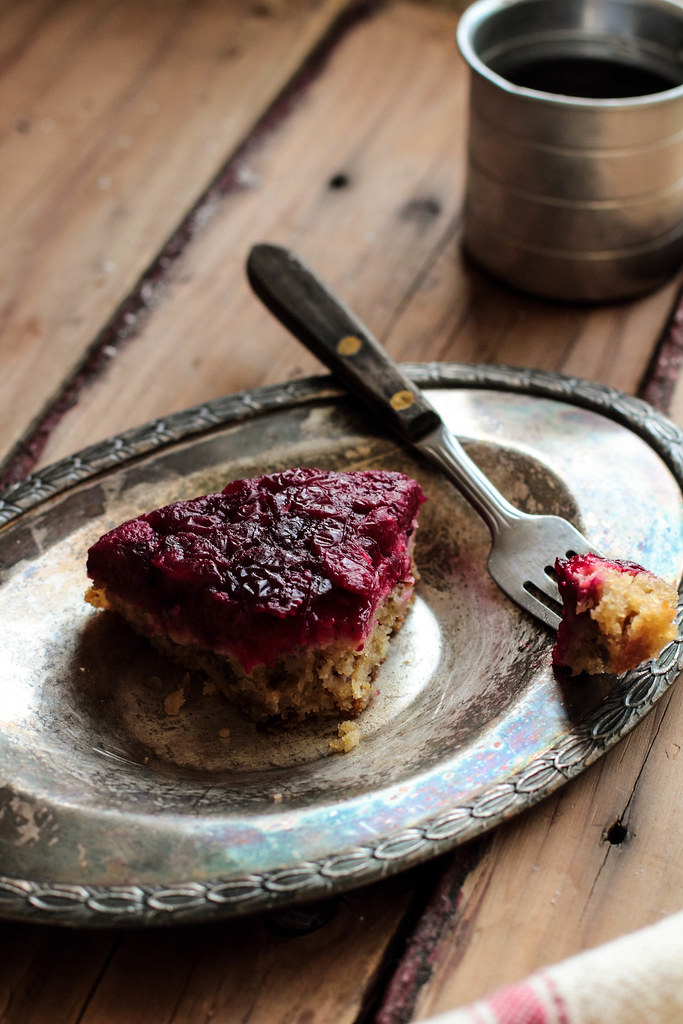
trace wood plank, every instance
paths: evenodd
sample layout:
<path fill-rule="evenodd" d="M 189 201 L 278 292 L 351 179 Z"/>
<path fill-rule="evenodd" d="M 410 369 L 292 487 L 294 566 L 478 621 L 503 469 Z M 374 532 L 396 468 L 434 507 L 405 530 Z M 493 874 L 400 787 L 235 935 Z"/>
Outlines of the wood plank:
<path fill-rule="evenodd" d="M 346 4 L 345 0 L 270 0 L 266 3 L 174 0 L 140 5 L 136 0 L 35 0 L 0 7 L 0 28 L 5 56 L 0 68 L 0 228 L 3 240 L 3 276 L 0 285 L 0 437 L 5 453 L 27 429 L 30 420 L 61 385 L 92 340 L 247 131 L 275 97 Z"/>
<path fill-rule="evenodd" d="M 606 383 L 629 393 L 636 391 L 648 365 L 654 342 L 658 338 L 677 290 L 678 281 L 674 279 L 656 292 L 633 301 L 597 307 L 556 304 L 510 292 L 466 264 L 454 274 L 452 256 L 444 252 L 394 328 L 391 339 L 401 359 L 421 358 L 415 352 L 421 338 L 424 358 L 432 358 L 435 348 L 439 358 L 468 362 L 487 362 L 552 370 Z"/>
<path fill-rule="evenodd" d="M 412 900 L 424 901 L 424 873 L 414 872 L 374 885 L 368 889 L 306 907 L 199 927 L 94 933 L 6 924 L 0 928 L 0 1021 L 4 1024 L 66 1024 L 125 1021 L 129 1024 L 156 1024 L 207 1021 L 224 1024 L 237 1020 L 275 1024 L 301 1019 L 310 1024 L 353 1024 L 363 1001 L 371 999 L 386 955 L 411 913 Z"/>
<path fill-rule="evenodd" d="M 0 926 L 0 1020 L 5 1024 L 45 1024 L 49 1021 L 59 1024 L 75 1024 L 99 980 L 118 941 L 118 934 L 102 932 L 95 934 L 29 926 L 24 924 L 4 923 Z"/>
<path fill-rule="evenodd" d="M 351 1024 L 357 1019 L 359 1003 L 372 984 L 388 940 L 399 923 L 407 901 L 407 886 L 394 881 L 382 891 L 363 896 L 355 894 L 344 900 L 328 922 L 298 934 L 270 919 L 259 917 L 224 925 L 157 934 L 152 950 L 147 935 L 135 934 L 124 939 L 82 1019 L 83 1024 L 115 1020 L 193 1024 L 201 1020 L 221 1024 L 242 1020 L 255 1024 L 278 1024 L 300 1019 L 310 1024 Z M 139 975 L 139 964 L 145 963 L 144 976 Z"/>
<path fill-rule="evenodd" d="M 252 183 L 252 188 L 234 188 L 230 174 L 219 202 L 212 191 L 205 227 L 188 246 L 163 282 L 163 304 L 152 310 L 133 343 L 119 352 L 108 370 L 103 388 L 92 387 L 87 395 L 89 422 L 82 436 L 102 436 L 136 422 L 231 390 L 317 369 L 314 361 L 289 339 L 252 296 L 244 279 L 244 258 L 251 242 L 265 237 L 300 245 L 307 257 L 335 280 L 381 332 L 442 229 L 443 214 L 436 229 L 409 210 L 402 218 L 400 209 L 428 186 L 422 180 L 434 170 L 451 212 L 459 209 L 460 191 L 452 188 L 453 112 L 464 105 L 457 92 L 458 70 L 453 41 L 456 16 L 399 5 L 366 21 L 349 34 L 328 63 L 323 76 L 313 83 L 289 120 L 241 160 L 234 172 Z M 44 457 L 48 460 L 78 444 L 69 426 Z M 400 234 L 391 246 L 383 246 L 380 232 L 392 235 L 397 224 Z M 108 392 L 122 395 L 115 408 L 105 400 Z M 87 413 L 82 400 L 77 413 L 79 422 Z M 375 97 L 376 105 L 367 104 L 367 94 Z"/>
<path fill-rule="evenodd" d="M 460 251 L 460 223 L 464 186 L 466 77 L 453 41 L 457 16 L 449 11 L 398 3 L 375 15 L 349 33 L 288 118 L 240 158 L 210 193 L 199 230 L 163 278 L 148 283 L 151 305 L 144 303 L 135 339 L 127 341 L 123 324 L 106 339 L 107 365 L 85 381 L 77 406 L 56 428 L 41 460 L 43 464 L 134 424 L 230 391 L 320 371 L 318 366 L 257 303 L 245 283 L 243 266 L 249 247 L 254 241 L 271 240 L 295 248 L 325 275 L 399 358 L 502 362 L 561 370 L 607 381 L 629 392 L 637 387 L 670 306 L 677 281 L 640 300 L 601 308 L 556 305 L 513 293 L 472 268 Z M 236 188 L 235 177 L 252 185 Z"/>

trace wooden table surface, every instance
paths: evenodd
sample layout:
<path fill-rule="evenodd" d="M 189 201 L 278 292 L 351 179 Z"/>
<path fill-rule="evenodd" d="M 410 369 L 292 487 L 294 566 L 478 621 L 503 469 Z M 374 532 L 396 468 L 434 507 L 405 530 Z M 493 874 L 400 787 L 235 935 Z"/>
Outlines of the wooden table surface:
<path fill-rule="evenodd" d="M 594 308 L 551 304 L 509 291 L 469 265 L 460 248 L 466 138 L 467 75 L 454 43 L 459 3 L 291 0 L 5 0 L 0 7 L 0 271 L 0 474 L 5 485 L 101 438 L 212 397 L 321 372 L 321 368 L 251 296 L 243 268 L 250 244 L 267 239 L 296 249 L 326 276 L 400 360 L 499 363 L 563 371 L 639 394 L 683 424 L 683 385 L 678 384 L 681 344 L 675 312 L 680 279 L 637 301 Z M 562 791 L 484 837 L 417 869 L 291 915 L 265 915 L 195 927 L 91 932 L 12 922 L 0 923 L 0 1021 L 4 1024 L 114 1024 L 408 1022 L 456 1007 L 552 962 L 682 909 L 683 689 L 679 686 L 620 744 Z"/>

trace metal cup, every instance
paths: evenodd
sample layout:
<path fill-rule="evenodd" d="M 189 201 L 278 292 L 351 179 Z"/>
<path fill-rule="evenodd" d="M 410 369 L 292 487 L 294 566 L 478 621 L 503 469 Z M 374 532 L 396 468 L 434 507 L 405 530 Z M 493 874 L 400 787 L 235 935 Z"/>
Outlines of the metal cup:
<path fill-rule="evenodd" d="M 663 282 L 683 264 L 683 8 L 669 0 L 479 0 L 464 12 L 458 27 L 458 47 L 470 67 L 469 142 L 464 244 L 474 259 L 498 277 L 520 289 L 551 298 L 572 301 L 606 301 L 642 294 Z"/>

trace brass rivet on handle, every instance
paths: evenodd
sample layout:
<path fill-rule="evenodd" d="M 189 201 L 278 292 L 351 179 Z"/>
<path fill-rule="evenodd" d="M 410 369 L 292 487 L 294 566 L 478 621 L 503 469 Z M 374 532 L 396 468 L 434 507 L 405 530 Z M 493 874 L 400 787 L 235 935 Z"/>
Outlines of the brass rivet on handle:
<path fill-rule="evenodd" d="M 362 341 L 358 337 L 352 336 L 345 336 L 337 343 L 337 353 L 343 356 L 353 356 L 362 348 Z"/>
<path fill-rule="evenodd" d="M 410 407 L 415 402 L 415 396 L 410 390 L 400 390 L 392 395 L 390 399 L 390 403 L 393 409 L 397 411 L 401 411 Z"/>

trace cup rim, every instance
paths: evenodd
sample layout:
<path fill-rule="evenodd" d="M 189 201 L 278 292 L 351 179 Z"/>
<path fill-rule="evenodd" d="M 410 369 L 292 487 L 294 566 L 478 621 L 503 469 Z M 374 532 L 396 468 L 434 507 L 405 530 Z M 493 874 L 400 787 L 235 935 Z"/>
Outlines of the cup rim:
<path fill-rule="evenodd" d="M 494 70 L 479 57 L 472 42 L 473 36 L 477 28 L 499 12 L 515 7 L 539 2 L 537 0 L 476 0 L 461 15 L 456 31 L 456 39 L 461 55 L 471 69 L 506 93 L 523 99 L 566 107 L 589 109 L 636 108 L 657 105 L 683 97 L 683 82 L 679 85 L 653 93 L 630 97 L 596 98 L 573 96 L 516 85 Z M 683 6 L 673 0 L 611 0 L 626 6 L 640 5 L 665 10 L 683 23 Z"/>

